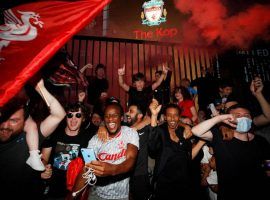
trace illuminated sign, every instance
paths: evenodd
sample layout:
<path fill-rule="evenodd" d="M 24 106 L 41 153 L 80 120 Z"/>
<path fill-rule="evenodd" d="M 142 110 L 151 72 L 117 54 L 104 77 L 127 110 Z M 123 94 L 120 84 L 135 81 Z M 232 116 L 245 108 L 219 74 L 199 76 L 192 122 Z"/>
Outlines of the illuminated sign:
<path fill-rule="evenodd" d="M 176 36 L 178 32 L 179 31 L 175 28 L 157 28 L 153 31 L 149 30 L 151 31 L 134 30 L 133 33 L 135 34 L 135 38 L 138 39 L 144 39 L 142 40 L 148 39 L 152 39 L 156 38 L 157 39 L 166 37 L 168 38 L 172 38 Z"/>
<path fill-rule="evenodd" d="M 161 0 L 151 0 L 144 3 L 142 7 L 144 10 L 145 11 L 141 12 L 142 24 L 150 26 L 156 26 L 163 22 L 166 22 L 166 17 L 167 13 L 166 9 L 163 8 L 164 4 L 165 3 Z"/>

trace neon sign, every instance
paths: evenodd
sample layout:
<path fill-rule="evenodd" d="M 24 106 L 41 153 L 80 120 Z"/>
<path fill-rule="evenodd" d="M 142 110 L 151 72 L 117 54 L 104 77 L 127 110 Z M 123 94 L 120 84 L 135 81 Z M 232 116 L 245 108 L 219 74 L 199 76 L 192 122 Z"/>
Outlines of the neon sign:
<path fill-rule="evenodd" d="M 144 3 L 142 7 L 144 10 L 141 14 L 142 23 L 143 25 L 154 26 L 160 25 L 160 23 L 165 22 L 166 22 L 166 17 L 167 13 L 166 9 L 163 8 L 164 4 L 165 3 L 161 0 L 149 0 L 151 1 L 144 2 Z"/>

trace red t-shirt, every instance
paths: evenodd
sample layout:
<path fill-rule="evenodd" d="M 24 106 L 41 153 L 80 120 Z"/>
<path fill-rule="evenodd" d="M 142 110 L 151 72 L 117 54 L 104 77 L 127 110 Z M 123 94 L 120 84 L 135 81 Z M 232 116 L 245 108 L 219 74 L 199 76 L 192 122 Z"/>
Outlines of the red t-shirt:
<path fill-rule="evenodd" d="M 193 101 L 194 100 L 183 100 L 185 101 L 178 102 L 178 105 L 181 111 L 181 114 L 180 115 L 184 117 L 188 117 L 188 118 L 192 119 L 192 115 L 193 116 L 190 109 L 192 108 L 190 107 L 195 107 L 195 105 Z"/>

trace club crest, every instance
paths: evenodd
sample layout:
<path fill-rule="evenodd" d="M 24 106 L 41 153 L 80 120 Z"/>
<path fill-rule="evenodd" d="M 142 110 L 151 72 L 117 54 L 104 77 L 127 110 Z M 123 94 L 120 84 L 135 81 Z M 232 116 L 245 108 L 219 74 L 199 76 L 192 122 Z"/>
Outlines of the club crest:
<path fill-rule="evenodd" d="M 162 8 L 164 7 L 164 2 L 161 0 L 151 0 L 143 3 L 142 9 L 143 7 L 143 12 L 141 12 L 142 24 L 150 26 L 156 26 L 163 22 L 166 22 L 166 17 L 167 13 L 166 9 Z"/>
<path fill-rule="evenodd" d="M 20 11 L 17 11 L 18 14 L 20 14 L 20 18 L 19 18 L 15 15 L 11 9 L 7 9 L 9 10 L 4 11 L 4 16 L 5 24 L 0 26 L 0 53 L 2 49 L 2 48 L 8 46 L 10 42 L 15 41 L 30 41 L 36 38 L 38 34 L 38 30 L 37 27 L 43 28 L 43 22 L 39 20 L 40 18 L 39 14 L 36 13 L 31 11 L 24 12 Z"/>

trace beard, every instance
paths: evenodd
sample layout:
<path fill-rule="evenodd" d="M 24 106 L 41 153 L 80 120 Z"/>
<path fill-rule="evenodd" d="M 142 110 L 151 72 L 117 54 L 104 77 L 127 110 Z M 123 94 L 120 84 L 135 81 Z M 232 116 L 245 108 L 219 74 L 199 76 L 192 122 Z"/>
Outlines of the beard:
<path fill-rule="evenodd" d="M 13 132 L 15 131 L 12 129 L 6 129 L 2 128 L 4 129 L 0 129 L 0 143 L 2 144 L 7 143 L 17 138 L 22 131 L 23 130 L 17 131 Z M 3 138 L 2 135 L 1 131 L 7 131 L 9 132 L 9 136 Z"/>
<path fill-rule="evenodd" d="M 133 125 L 137 122 L 138 118 L 137 116 L 139 115 L 137 113 L 134 118 L 131 118 L 129 115 L 128 118 L 127 122 L 128 126 L 132 126 Z"/>

